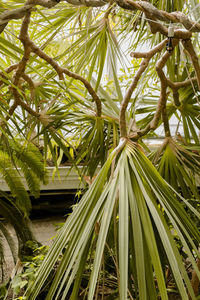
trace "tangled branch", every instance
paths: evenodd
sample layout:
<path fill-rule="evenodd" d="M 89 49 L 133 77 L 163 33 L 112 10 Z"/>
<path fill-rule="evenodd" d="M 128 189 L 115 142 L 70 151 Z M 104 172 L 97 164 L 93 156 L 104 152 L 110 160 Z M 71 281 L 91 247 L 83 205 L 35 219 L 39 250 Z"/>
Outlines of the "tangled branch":
<path fill-rule="evenodd" d="M 65 74 L 70 77 L 77 80 L 81 81 L 84 85 L 88 91 L 92 98 L 96 104 L 97 110 L 97 116 L 101 116 L 101 101 L 89 82 L 84 78 L 78 74 L 75 73 L 70 71 L 66 68 L 61 67 L 54 59 L 49 56 L 36 45 L 34 43 L 30 38 L 27 32 L 23 34 L 20 34 L 20 39 L 25 46 L 26 48 L 30 49 L 31 52 L 33 52 L 38 56 L 44 60 L 54 68 L 58 75 L 60 80 L 63 80 L 64 78 L 63 74 Z"/>
<path fill-rule="evenodd" d="M 30 57 L 31 52 L 35 53 L 38 56 L 44 60 L 54 68 L 58 75 L 60 80 L 64 80 L 64 74 L 74 79 L 78 80 L 82 82 L 96 104 L 97 112 L 97 116 L 101 117 L 101 101 L 91 85 L 87 80 L 80 75 L 70 71 L 66 68 L 59 66 L 57 62 L 38 47 L 30 38 L 28 32 L 29 23 L 30 23 L 31 10 L 30 7 L 24 18 L 21 28 L 19 38 L 22 43 L 24 47 L 24 54 L 22 60 L 17 64 L 12 66 L 4 71 L 7 73 L 11 72 L 12 70 L 17 69 L 13 79 L 13 83 L 14 87 L 12 88 L 13 94 L 15 100 L 13 105 L 11 107 L 9 112 L 9 116 L 12 115 L 16 107 L 19 105 L 32 115 L 38 118 L 40 117 L 40 114 L 32 109 L 22 100 L 17 88 L 19 84 L 19 81 L 21 77 L 28 82 L 31 92 L 31 97 L 34 98 L 34 85 L 30 78 L 25 74 L 26 65 Z M 2 73 L 2 78 L 4 78 L 6 74 Z M 0 81 L 0 85 L 4 82 Z"/>
<path fill-rule="evenodd" d="M 120 115 L 119 120 L 120 118 L 120 132 L 122 137 L 126 137 L 127 136 L 126 123 L 126 119 L 125 115 L 128 104 L 131 98 L 133 92 L 137 86 L 138 83 L 141 76 L 147 68 L 150 60 L 154 55 L 162 50 L 165 46 L 168 40 L 164 40 L 154 48 L 148 52 L 143 53 L 139 52 L 133 52 L 132 51 L 131 56 L 137 58 L 143 58 L 142 62 L 139 69 L 134 77 L 132 82 L 121 104 Z"/>
<path fill-rule="evenodd" d="M 166 51 L 164 54 L 157 63 L 156 65 L 156 69 L 159 79 L 160 79 L 161 87 L 160 97 L 156 108 L 156 111 L 152 120 L 143 130 L 138 131 L 135 137 L 136 138 L 140 137 L 147 134 L 150 130 L 155 130 L 157 127 L 159 123 L 162 114 L 166 135 L 168 136 L 170 135 L 170 131 L 169 127 L 168 120 L 166 113 L 167 90 L 168 85 L 163 69 L 167 62 L 167 61 L 172 54 Z M 173 47 L 174 47 L 178 44 L 178 40 L 174 40 L 173 43 Z"/>
<path fill-rule="evenodd" d="M 200 32 L 200 23 L 191 20 L 183 13 L 178 11 L 170 13 L 158 9 L 150 3 L 146 1 L 120 0 L 114 0 L 120 7 L 131 10 L 138 10 L 144 13 L 148 20 L 151 29 L 153 33 L 159 32 L 167 36 L 167 28 L 160 23 L 160 25 L 157 21 L 169 22 L 182 24 L 186 30 L 175 30 L 175 37 L 185 39 L 191 37 L 191 32 Z M 29 10 L 34 8 L 37 4 L 43 7 L 50 8 L 55 7 L 60 1 L 67 2 L 75 6 L 100 7 L 105 5 L 110 2 L 107 0 L 27 0 L 23 7 L 15 9 L 11 11 L 6 11 L 0 14 L 0 33 L 4 30 L 9 21 L 13 19 L 20 19 L 24 17 Z"/>
<path fill-rule="evenodd" d="M 145 128 L 141 130 L 137 130 L 129 136 L 137 140 L 137 139 L 147 134 L 151 130 L 155 130 L 159 124 L 161 117 L 163 122 L 166 136 L 170 136 L 170 129 L 169 124 L 166 107 L 167 95 L 168 97 L 167 90 L 168 86 L 172 90 L 175 107 L 180 107 L 179 92 L 178 90 L 191 84 L 191 81 L 197 81 L 200 90 L 200 67 L 197 55 L 192 44 L 191 39 L 186 39 L 182 41 L 183 45 L 191 59 L 196 73 L 196 77 L 191 79 L 180 82 L 173 82 L 165 76 L 163 69 L 172 53 L 166 51 L 159 61 L 158 61 L 156 65 L 156 69 L 161 85 L 160 97 L 156 109 L 156 111 L 152 120 Z M 153 53 L 153 56 L 164 48 L 162 46 L 160 49 L 160 44 L 149 52 L 135 52 L 131 53 L 131 56 L 137 58 L 144 58 L 144 60 L 149 60 L 149 53 Z M 173 48 L 179 43 L 179 39 L 173 39 Z M 126 123 L 124 122 L 125 114 L 122 118 L 124 128 Z M 166 40 L 162 42 L 166 44 Z M 125 130 L 122 132 L 125 134 Z"/>
<path fill-rule="evenodd" d="M 39 117 L 39 113 L 34 111 L 22 100 L 17 88 L 21 77 L 29 84 L 32 100 L 34 97 L 34 84 L 31 80 L 25 73 L 26 65 L 31 53 L 34 53 L 45 61 L 54 68 L 60 80 L 63 80 L 65 75 L 82 82 L 96 104 L 97 112 L 97 116 L 101 116 L 101 101 L 90 83 L 80 75 L 60 66 L 53 58 L 49 56 L 30 39 L 28 32 L 31 12 L 36 5 L 38 5 L 49 8 L 56 6 L 59 1 L 53 0 L 28 0 L 23 7 L 10 11 L 6 11 L 0 15 L 0 26 L 6 25 L 10 19 L 19 19 L 24 17 L 19 37 L 24 47 L 24 54 L 22 60 L 17 64 L 7 69 L 0 77 L 5 78 L 5 74 L 17 69 L 13 79 L 13 83 L 15 87 L 12 88 L 15 101 L 9 112 L 12 114 L 17 105 L 21 105 L 24 109 L 36 117 Z M 174 46 L 181 40 L 193 63 L 196 74 L 196 78 L 192 79 L 197 81 L 200 88 L 200 67 L 198 62 L 198 58 L 194 50 L 191 40 L 191 32 L 200 31 L 200 24 L 189 20 L 183 13 L 179 12 L 168 13 L 157 9 L 153 5 L 146 1 L 116 0 L 117 5 L 133 10 L 139 10 L 144 13 L 148 20 L 152 33 L 159 32 L 167 36 L 169 31 L 165 26 L 157 21 L 180 23 L 184 26 L 186 30 L 176 29 L 174 33 Z M 137 131 L 136 137 L 144 136 L 148 131 L 156 128 L 162 115 L 166 131 L 169 131 L 169 126 L 167 125 L 166 106 L 167 90 L 168 86 L 172 91 L 175 105 L 178 106 L 180 105 L 178 89 L 191 83 L 189 80 L 182 82 L 173 82 L 166 78 L 163 68 L 170 55 L 167 51 L 157 64 L 156 68 L 161 84 L 161 94 L 153 120 L 149 123 L 145 129 Z M 125 113 L 132 94 L 136 87 L 142 75 L 147 68 L 150 60 L 155 54 L 159 52 L 165 47 L 167 40 L 164 40 L 151 51 L 143 53 L 137 52 L 131 53 L 131 56 L 137 58 L 144 58 L 122 102 L 121 106 L 119 119 L 121 136 L 123 137 L 127 136 Z M 77 5 L 79 4 L 89 6 L 104 5 L 107 1 L 97 0 L 70 0 L 72 4 Z M 4 81 L 0 81 L 1 86 Z"/>
<path fill-rule="evenodd" d="M 132 6 L 132 9 L 141 11 L 149 18 L 153 20 L 157 20 L 161 21 L 166 22 L 178 23 L 183 25 L 187 31 L 192 32 L 200 32 L 200 24 L 191 20 L 183 13 L 179 11 L 169 13 L 165 11 L 157 9 L 157 8 L 150 3 L 145 1 L 139 1 L 127 0 L 126 2 L 130 5 L 130 9 Z M 176 36 L 174 36 L 178 38 L 178 37 L 182 38 L 184 37 Z M 183 31 L 182 34 L 184 34 Z"/>
<path fill-rule="evenodd" d="M 154 115 L 152 119 L 147 126 L 143 129 L 134 128 L 134 131 L 128 136 L 127 131 L 126 112 L 131 98 L 143 75 L 147 70 L 151 59 L 156 55 L 163 51 L 167 43 L 167 39 L 164 40 L 151 50 L 147 52 L 134 52 L 130 55 L 137 59 L 143 59 L 129 86 L 121 104 L 119 118 L 118 117 L 121 139 L 121 143 L 125 143 L 128 137 L 136 140 L 148 134 L 151 130 L 155 130 L 162 122 L 164 126 L 166 136 L 170 137 L 170 129 L 166 106 L 168 94 L 168 88 L 171 89 L 175 106 L 178 107 L 181 105 L 179 97 L 179 89 L 190 85 L 192 81 L 196 81 L 200 91 L 200 65 L 191 40 L 192 32 L 200 32 L 200 24 L 192 21 L 185 15 L 180 12 L 167 13 L 154 7 L 153 5 L 146 1 L 116 0 L 116 3 L 121 7 L 132 10 L 138 10 L 144 13 L 151 29 L 152 33 L 158 32 L 168 37 L 168 28 L 158 21 L 178 23 L 183 25 L 186 29 L 174 29 L 173 48 L 175 48 L 181 41 L 192 62 L 196 74 L 194 78 L 180 82 L 174 82 L 165 75 L 164 69 L 168 60 L 173 52 L 165 51 L 157 62 L 155 68 L 160 84 L 160 95 Z M 52 121 L 51 117 L 46 114 L 48 107 L 40 112 L 33 110 L 24 99 L 26 100 L 23 93 L 20 89 L 20 81 L 23 80 L 29 85 L 31 103 L 34 103 L 35 93 L 36 86 L 30 76 L 26 74 L 26 68 L 32 53 L 43 60 L 54 69 L 60 80 L 64 80 L 66 76 L 79 81 L 83 84 L 95 103 L 97 117 L 102 117 L 102 105 L 101 100 L 89 81 L 82 76 L 58 64 L 57 61 L 45 53 L 42 48 L 35 44 L 31 39 L 28 32 L 30 22 L 31 12 L 37 4 L 47 8 L 55 7 L 59 1 L 53 0 L 28 0 L 23 7 L 10 11 L 6 11 L 0 15 L 0 32 L 2 32 L 10 20 L 24 18 L 22 24 L 19 37 L 24 49 L 23 56 L 19 63 L 12 65 L 0 73 L 0 86 L 2 86 L 10 73 L 14 71 L 11 84 L 14 102 L 10 107 L 6 120 L 8 120 L 18 106 L 22 108 L 32 116 L 38 119 L 43 125 L 47 126 Z M 109 2 L 102 0 L 67 0 L 67 2 L 76 5 L 82 5 L 94 7 L 103 6 Z M 197 284 L 197 279 L 195 271 L 193 274 L 193 286 Z M 108 10 L 104 18 L 108 18 L 110 11 Z M 53 132 L 55 129 L 49 125 L 49 129 Z M 60 94 L 53 100 L 55 103 Z M 119 149 L 120 144 L 115 150 Z"/>

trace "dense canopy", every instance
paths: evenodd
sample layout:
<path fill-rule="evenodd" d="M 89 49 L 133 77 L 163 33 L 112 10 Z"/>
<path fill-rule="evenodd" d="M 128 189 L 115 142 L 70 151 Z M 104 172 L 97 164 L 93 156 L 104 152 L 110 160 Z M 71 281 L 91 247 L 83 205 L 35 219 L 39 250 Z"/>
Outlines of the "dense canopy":
<path fill-rule="evenodd" d="M 31 209 L 30 199 L 17 171 L 19 167 L 24 174 L 31 194 L 35 197 L 39 197 L 40 181 L 46 182 L 46 167 L 50 159 L 57 169 L 64 154 L 72 167 L 90 183 L 88 188 L 60 231 L 38 272 L 37 278 L 28 287 L 24 299 L 38 299 L 38 295 L 45 290 L 45 299 L 78 299 L 79 295 L 91 299 L 136 299 L 145 300 L 166 299 L 174 291 L 183 299 L 197 299 L 200 274 L 198 267 L 200 255 L 198 249 L 200 240 L 199 225 L 199 209 L 200 141 L 200 107 L 199 20 L 200 0 L 155 0 L 145 1 L 123 0 L 110 1 L 98 0 L 46 0 L 8 1 L 0 0 L 0 140 L 0 170 L 12 193 L 12 198 L 6 198 L 26 220 Z M 1 199 L 0 206 L 8 219 L 10 206 Z M 31 238 L 31 233 L 18 239 L 23 243 Z M 16 220 L 9 219 L 18 231 Z M 187 268 L 187 260 L 190 264 L 190 273 Z M 84 166 L 81 174 L 79 164 Z M 153 138 L 154 146 L 150 145 Z"/>

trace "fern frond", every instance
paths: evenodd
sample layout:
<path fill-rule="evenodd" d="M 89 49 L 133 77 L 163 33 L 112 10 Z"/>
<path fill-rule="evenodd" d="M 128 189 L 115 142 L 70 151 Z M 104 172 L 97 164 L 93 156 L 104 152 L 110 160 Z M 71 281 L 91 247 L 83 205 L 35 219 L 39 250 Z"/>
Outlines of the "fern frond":
<path fill-rule="evenodd" d="M 24 164 L 26 168 L 27 168 L 31 169 L 33 173 L 35 173 L 40 180 L 45 184 L 47 183 L 47 173 L 44 166 L 43 158 L 39 150 L 36 146 L 31 143 L 26 144 L 22 145 L 15 141 L 16 142 L 10 142 L 10 144 L 12 148 L 12 152 L 16 157 L 16 158 Z"/>
<path fill-rule="evenodd" d="M 30 199 L 26 190 L 24 186 L 21 181 L 19 174 L 13 167 L 11 163 L 10 157 L 5 152 L 1 151 L 0 152 L 0 171 L 2 174 L 14 198 L 16 198 L 16 203 L 19 208 L 27 216 L 31 208 L 31 204 Z"/>
<path fill-rule="evenodd" d="M 30 192 L 30 194 L 36 198 L 39 198 L 40 194 L 40 180 L 36 174 L 24 163 L 20 160 L 16 160 L 17 165 L 19 166 L 21 170 L 24 175 L 26 182 Z"/>

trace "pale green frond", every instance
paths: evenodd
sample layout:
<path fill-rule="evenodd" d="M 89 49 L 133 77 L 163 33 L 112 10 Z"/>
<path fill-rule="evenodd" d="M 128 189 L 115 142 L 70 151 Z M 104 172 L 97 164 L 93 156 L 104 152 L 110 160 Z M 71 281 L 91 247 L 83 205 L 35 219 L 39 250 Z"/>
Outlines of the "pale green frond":
<path fill-rule="evenodd" d="M 100 271 L 106 243 L 110 242 L 108 238 L 109 227 L 118 224 L 118 234 L 117 239 L 119 252 L 116 259 L 119 263 L 118 267 L 119 277 L 119 291 L 120 299 L 126 300 L 130 291 L 128 287 L 128 276 L 130 271 L 139 293 L 139 299 L 143 300 L 148 298 L 150 291 L 153 300 L 156 293 L 164 299 L 168 299 L 167 290 L 161 260 L 162 251 L 158 243 L 158 235 L 168 263 L 170 267 L 178 289 L 182 299 L 188 300 L 187 288 L 193 300 L 195 297 L 182 258 L 175 243 L 173 231 L 168 227 L 168 220 L 172 224 L 195 268 L 200 276 L 193 257 L 192 249 L 196 250 L 192 239 L 199 241 L 200 237 L 197 229 L 188 217 L 181 204 L 182 200 L 161 177 L 157 171 L 136 144 L 128 142 L 124 149 L 121 149 L 115 171 L 103 188 L 103 183 L 106 179 L 112 161 L 115 156 L 115 152 L 113 152 L 93 183 L 71 215 L 60 233 L 42 265 L 35 283 L 28 291 L 29 299 L 34 300 L 45 283 L 45 280 L 53 267 L 59 254 L 65 248 L 59 267 L 46 299 L 60 298 L 64 300 L 80 269 L 80 273 L 73 290 L 73 297 L 78 294 L 78 289 L 81 283 L 81 279 L 84 269 L 81 258 L 84 258 L 85 263 L 90 252 L 89 241 L 96 238 L 94 260 L 89 282 L 88 299 L 93 299 L 98 281 L 101 275 Z M 111 221 L 117 208 L 117 220 Z M 95 223 L 99 225 L 99 229 L 95 232 Z M 128 227 L 133 234 L 133 238 L 128 232 Z M 162 191 L 157 187 L 162 185 Z M 157 228 L 156 233 L 153 226 Z"/>

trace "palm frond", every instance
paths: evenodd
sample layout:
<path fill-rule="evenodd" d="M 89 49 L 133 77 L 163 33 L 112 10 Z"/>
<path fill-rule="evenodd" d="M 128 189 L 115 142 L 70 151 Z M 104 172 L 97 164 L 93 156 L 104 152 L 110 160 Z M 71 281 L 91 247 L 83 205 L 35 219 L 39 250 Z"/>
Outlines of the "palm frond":
<path fill-rule="evenodd" d="M 190 199 L 194 197 L 197 199 L 199 198 L 199 193 L 197 183 L 195 180 L 200 174 L 200 162 L 198 152 L 197 153 L 187 149 L 187 147 L 176 142 L 171 138 L 166 138 L 162 145 L 155 153 L 150 155 L 153 163 L 155 164 L 158 170 L 161 175 L 177 192 L 181 192 L 186 199 Z"/>
<path fill-rule="evenodd" d="M 155 295 L 160 295 L 162 299 L 168 299 L 165 281 L 165 273 L 162 267 L 162 258 L 156 235 L 158 234 L 168 263 L 171 269 L 178 289 L 182 298 L 188 300 L 187 289 L 194 300 L 194 293 L 181 256 L 175 242 L 175 236 L 168 224 L 172 225 L 185 249 L 190 260 L 199 277 L 200 275 L 194 257 L 193 250 L 198 256 L 198 251 L 195 244 L 200 238 L 199 232 L 184 210 L 183 203 L 191 208 L 184 199 L 179 197 L 162 178 L 144 154 L 138 145 L 129 141 L 123 149 L 119 149 L 111 154 L 95 180 L 78 205 L 68 219 L 56 239 L 39 271 L 38 276 L 32 287 L 28 291 L 29 299 L 34 300 L 38 295 L 55 264 L 58 256 L 65 249 L 64 253 L 46 299 L 65 299 L 78 273 L 73 295 L 77 295 L 84 269 L 82 262 L 86 262 L 86 257 L 91 255 L 91 248 L 88 243 L 94 238 L 98 241 L 94 244 L 95 250 L 92 270 L 89 276 L 89 288 L 87 298 L 92 300 L 95 294 L 97 282 L 101 279 L 101 265 L 106 246 L 109 242 L 108 237 L 108 231 L 111 226 L 117 226 L 117 251 L 115 259 L 119 264 L 117 268 L 119 277 L 119 291 L 120 299 L 127 299 L 130 285 L 129 281 L 133 278 L 134 286 L 138 287 L 139 299 L 143 300 L 151 298 L 155 300 Z M 114 175 L 104 184 L 112 161 L 117 154 L 119 155 Z M 99 224 L 99 231 L 95 230 L 95 224 Z M 136 297 L 134 289 L 131 297 Z M 114 215 L 118 218 L 112 222 Z M 132 235 L 128 234 L 129 227 Z M 154 229 L 155 225 L 157 229 L 157 234 Z M 199 214 L 195 212 L 199 219 Z"/>

